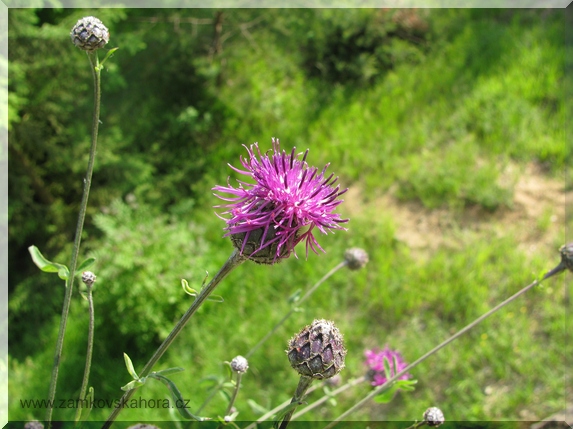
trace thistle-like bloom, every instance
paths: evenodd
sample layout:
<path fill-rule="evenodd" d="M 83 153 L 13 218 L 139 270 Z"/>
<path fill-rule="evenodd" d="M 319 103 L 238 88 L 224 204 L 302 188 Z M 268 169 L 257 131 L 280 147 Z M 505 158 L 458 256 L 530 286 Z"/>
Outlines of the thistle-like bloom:
<path fill-rule="evenodd" d="M 333 178 L 334 174 L 324 178 L 328 164 L 320 171 L 315 167 L 309 167 L 306 161 L 308 150 L 304 153 L 295 154 L 295 148 L 288 154 L 279 148 L 279 140 L 272 138 L 273 149 L 262 155 L 256 142 L 247 149 L 249 159 L 241 157 L 242 170 L 229 165 L 233 170 L 254 180 L 254 184 L 238 180 L 238 188 L 232 187 L 228 181 L 227 186 L 216 186 L 212 190 L 233 195 L 229 197 L 214 194 L 219 198 L 230 203 L 215 207 L 227 209 L 222 214 L 231 216 L 224 219 L 227 223 L 225 236 L 230 236 L 233 242 L 242 254 L 259 263 L 273 263 L 280 259 L 288 257 L 298 243 L 305 240 L 307 257 L 309 248 L 317 254 L 319 249 L 324 252 L 313 235 L 316 229 L 324 234 L 337 229 L 346 230 L 340 224 L 349 221 L 333 211 L 343 200 L 338 199 L 347 189 L 341 191 L 339 186 L 333 186 L 339 177 Z"/>
<path fill-rule="evenodd" d="M 384 359 L 388 362 L 392 378 L 396 374 L 404 369 L 407 365 L 399 352 L 391 350 L 387 345 L 383 350 L 375 349 L 365 351 L 365 355 L 366 359 L 365 364 L 369 369 L 367 375 L 367 377 L 373 386 L 379 386 L 384 384 L 387 380 L 384 368 Z M 405 380 L 411 377 L 411 375 L 407 373 L 398 378 L 401 380 Z M 394 359 L 396 362 L 396 368 L 394 368 Z"/>

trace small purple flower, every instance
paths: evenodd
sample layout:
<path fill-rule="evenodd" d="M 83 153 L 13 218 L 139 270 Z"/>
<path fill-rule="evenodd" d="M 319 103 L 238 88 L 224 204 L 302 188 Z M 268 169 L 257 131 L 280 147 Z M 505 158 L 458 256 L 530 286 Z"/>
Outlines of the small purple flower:
<path fill-rule="evenodd" d="M 387 360 L 390 370 L 391 376 L 393 376 L 404 369 L 408 364 L 403 359 L 400 353 L 392 350 L 387 345 L 383 350 L 375 349 L 365 351 L 365 355 L 366 359 L 365 364 L 369 369 L 367 375 L 367 377 L 373 386 L 379 386 L 384 384 L 388 380 L 386 377 L 384 367 L 384 360 Z M 398 378 L 401 380 L 405 380 L 411 377 L 411 375 L 407 373 Z M 394 360 L 396 360 L 397 367 L 394 369 Z"/>
<path fill-rule="evenodd" d="M 255 183 L 253 184 L 238 180 L 238 188 L 231 186 L 228 181 L 226 186 L 216 186 L 212 190 L 233 195 L 229 197 L 214 194 L 219 198 L 230 203 L 214 207 L 227 209 L 222 214 L 231 216 L 224 219 L 227 223 L 225 236 L 230 236 L 241 252 L 257 262 L 270 263 L 289 256 L 299 242 L 305 241 L 307 257 L 309 248 L 317 254 L 317 248 L 324 252 L 313 235 L 315 228 L 325 234 L 334 230 L 346 230 L 340 224 L 349 221 L 332 212 L 343 201 L 337 198 L 348 190 L 341 190 L 339 186 L 333 187 L 338 178 L 333 178 L 334 174 L 324 178 L 328 163 L 321 172 L 315 167 L 309 167 L 306 161 L 308 150 L 304 153 L 295 154 L 295 148 L 288 154 L 280 149 L 278 139 L 272 138 L 273 149 L 262 155 L 257 142 L 247 148 L 249 159 L 241 157 L 242 170 L 229 165 L 236 172 L 251 177 Z M 268 256 L 270 260 L 257 260 L 257 253 L 266 248 L 271 249 Z M 252 246 L 249 240 L 255 240 Z"/>

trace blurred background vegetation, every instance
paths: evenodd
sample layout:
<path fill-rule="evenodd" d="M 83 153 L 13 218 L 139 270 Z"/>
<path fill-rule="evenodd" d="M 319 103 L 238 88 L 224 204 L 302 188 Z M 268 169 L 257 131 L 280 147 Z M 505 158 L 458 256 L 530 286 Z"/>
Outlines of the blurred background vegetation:
<path fill-rule="evenodd" d="M 344 334 L 349 351 L 342 381 L 364 375 L 363 349 L 389 344 L 410 362 L 559 262 L 558 247 L 565 242 L 572 212 L 565 212 L 565 199 L 571 194 L 571 147 L 565 144 L 566 77 L 565 14 L 562 10 L 448 9 L 9 9 L 9 223 L 10 266 L 9 331 L 11 420 L 43 419 L 44 410 L 22 409 L 18 399 L 46 398 L 64 289 L 58 277 L 40 273 L 29 257 L 27 246 L 37 245 L 48 259 L 68 264 L 88 156 L 93 99 L 91 73 L 86 55 L 71 44 L 68 32 L 79 18 L 94 14 L 111 29 L 109 48 L 120 47 L 103 70 L 102 122 L 82 255 L 96 257 L 96 340 L 91 380 L 97 399 L 117 399 L 129 378 L 121 353 L 128 353 L 139 370 L 191 302 L 179 284 L 183 277 L 197 288 L 207 272 L 214 273 L 233 251 L 229 240 L 222 238 L 224 223 L 214 215 L 212 187 L 236 176 L 226 163 L 237 165 L 246 145 L 258 141 L 264 151 L 277 136 L 285 148 L 310 149 L 309 162 L 321 168 L 326 162 L 350 191 L 338 211 L 351 219 L 348 231 L 318 238 L 327 254 L 303 256 L 272 267 L 243 264 L 217 288 L 226 302 L 206 304 L 157 367 L 181 366 L 186 370 L 172 377 L 194 411 L 203 403 L 215 377 L 227 376 L 223 362 L 245 353 L 289 310 L 288 297 L 318 280 L 352 245 L 365 248 L 371 263 L 361 272 L 339 271 L 252 359 L 238 399 L 239 420 L 250 420 L 292 396 L 298 379 L 283 353 L 290 336 L 315 318 L 332 319 Z M 440 406 L 448 420 L 537 420 L 562 409 L 573 396 L 571 374 L 573 343 L 568 320 L 570 273 L 537 288 L 411 372 L 419 382 L 415 393 L 399 393 L 389 405 L 371 404 L 353 415 L 354 420 L 418 420 L 427 406 Z M 75 292 L 56 397 L 68 399 L 78 396 L 86 346 L 86 302 Z M 337 416 L 367 393 L 371 387 L 361 384 L 303 419 L 324 421 Z M 121 420 L 168 420 L 175 418 L 165 409 L 125 409 Z M 165 387 L 151 382 L 135 396 L 164 399 Z M 202 411 L 206 415 L 222 415 L 226 402 L 219 395 Z M 56 410 L 55 419 L 72 420 L 74 410 Z M 90 419 L 106 419 L 110 409 L 94 409 Z"/>

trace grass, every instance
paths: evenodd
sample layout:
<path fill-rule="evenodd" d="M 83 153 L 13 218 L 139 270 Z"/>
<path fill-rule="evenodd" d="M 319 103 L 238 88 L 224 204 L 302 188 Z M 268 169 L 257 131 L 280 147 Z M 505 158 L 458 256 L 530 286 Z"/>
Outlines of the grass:
<path fill-rule="evenodd" d="M 515 222 L 513 215 L 525 209 L 514 206 L 515 184 L 530 163 L 541 165 L 547 179 L 558 177 L 572 157 L 563 143 L 563 104 L 559 89 L 562 78 L 562 24 L 554 14 L 544 21 L 523 13 L 533 22 L 521 23 L 518 13 L 509 23 L 486 17 L 466 21 L 463 29 L 450 28 L 452 39 L 418 65 L 397 67 L 370 89 L 334 88 L 328 103 L 317 107 L 312 99 L 318 84 L 307 80 L 294 67 L 286 80 L 273 66 L 272 55 L 267 62 L 251 51 L 236 67 L 245 87 L 236 106 L 252 103 L 251 122 L 229 126 L 237 144 L 214 155 L 235 164 L 239 144 L 259 140 L 265 148 L 273 134 L 289 146 L 310 147 L 309 163 L 319 165 L 330 162 L 343 183 L 359 189 L 356 198 L 340 206 L 340 213 L 351 218 L 348 231 L 320 238 L 326 255 L 292 258 L 274 267 L 245 264 L 232 273 L 216 291 L 226 302 L 205 304 L 161 362 L 159 368 L 181 366 L 186 370 L 172 377 L 194 411 L 202 404 L 211 382 L 208 377 L 225 377 L 225 362 L 248 351 L 290 308 L 288 298 L 299 289 L 307 288 L 340 261 L 346 247 L 361 246 L 370 254 L 370 263 L 362 272 L 339 271 L 251 359 L 237 403 L 240 421 L 258 417 L 249 400 L 267 409 L 290 398 L 298 381 L 284 354 L 289 337 L 315 318 L 333 319 L 345 337 L 349 353 L 343 379 L 364 375 L 363 350 L 388 344 L 411 362 L 496 304 L 558 264 L 557 248 L 564 242 L 566 226 L 548 221 L 558 208 L 547 207 L 536 220 Z M 417 420 L 428 406 L 440 406 L 448 420 L 535 420 L 562 409 L 565 396 L 573 347 L 565 327 L 571 304 L 565 298 L 572 276 L 569 272 L 527 294 L 412 371 L 419 384 L 413 393 L 399 393 L 389 405 L 370 404 L 355 414 L 354 420 Z M 128 351 L 137 369 L 142 367 L 152 351 L 153 335 L 130 338 L 129 324 L 153 321 L 162 336 L 160 324 L 176 320 L 190 300 L 179 288 L 178 278 L 193 275 L 189 283 L 197 288 L 205 270 L 212 272 L 231 254 L 231 244 L 221 237 L 223 223 L 212 214 L 213 197 L 195 202 L 181 202 L 172 218 L 146 216 L 144 201 L 134 215 L 102 215 L 100 226 L 109 237 L 101 245 L 98 279 L 95 305 L 101 333 L 119 328 L 113 316 L 124 321 L 123 343 L 110 344 L 96 334 L 96 355 L 110 356 L 110 361 L 95 361 L 91 376 L 98 397 L 118 398 L 129 377 L 123 366 L 122 351 Z M 37 351 L 28 358 L 10 357 L 10 397 L 14 398 L 43 397 L 56 331 L 47 325 L 41 333 Z M 78 298 L 73 306 L 59 390 L 60 397 L 74 397 L 84 349 L 85 312 Z M 419 218 L 449 221 L 432 231 L 430 244 L 419 246 L 403 237 L 403 220 L 389 209 L 416 208 Z M 325 420 L 336 417 L 371 389 L 363 384 L 337 399 L 337 405 L 322 407 L 303 417 L 307 420 Z M 125 409 L 120 419 L 141 421 L 174 419 L 165 409 Z M 194 188 L 206 189 L 225 180 L 230 170 L 221 162 Z M 167 396 L 162 384 L 150 382 L 135 397 L 162 400 Z M 10 420 L 26 420 L 42 416 L 11 401 Z M 226 398 L 218 395 L 203 412 L 213 417 L 223 412 Z M 98 314 L 98 302 L 118 301 L 117 313 Z M 93 409 L 91 419 L 106 419 L 109 409 Z M 202 254 L 191 258 L 186 243 L 196 243 Z M 382 195 L 391 195 L 392 208 L 380 205 Z M 74 410 L 57 410 L 62 419 L 72 418 Z M 241 139 L 248 131 L 269 137 Z M 507 168 L 519 166 L 508 181 Z M 537 248 L 530 252 L 532 235 Z"/>

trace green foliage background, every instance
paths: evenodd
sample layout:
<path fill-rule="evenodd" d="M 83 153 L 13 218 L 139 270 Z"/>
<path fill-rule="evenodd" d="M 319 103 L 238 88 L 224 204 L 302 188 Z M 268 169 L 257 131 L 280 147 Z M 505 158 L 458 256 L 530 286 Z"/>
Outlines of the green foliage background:
<path fill-rule="evenodd" d="M 103 71 L 102 122 L 82 255 L 96 257 L 96 341 L 91 380 L 97 398 L 118 399 L 130 378 L 123 366 L 123 352 L 129 353 L 138 371 L 191 302 L 179 284 L 184 277 L 197 289 L 207 272 L 214 273 L 232 252 L 231 242 L 222 238 L 223 222 L 214 215 L 212 187 L 236 176 L 226 164 L 236 164 L 246 145 L 258 141 L 264 150 L 278 136 L 285 148 L 310 149 L 309 163 L 328 168 L 359 195 L 339 207 L 343 217 L 350 217 L 349 231 L 318 238 L 328 253 L 291 259 L 273 267 L 243 264 L 216 290 L 226 302 L 205 304 L 158 366 L 182 366 L 186 371 L 172 376 L 194 411 L 207 397 L 211 376 L 225 377 L 224 362 L 248 351 L 289 310 L 288 297 L 318 280 L 352 246 L 364 247 L 371 257 L 367 270 L 336 273 L 251 360 L 237 404 L 241 421 L 257 418 L 256 404 L 269 409 L 292 396 L 297 380 L 283 353 L 290 336 L 315 318 L 333 319 L 344 334 L 349 352 L 343 380 L 364 375 L 363 349 L 390 344 L 410 362 L 557 263 L 557 248 L 566 241 L 566 224 L 549 229 L 550 211 L 527 232 L 503 223 L 503 215 L 520 209 L 514 205 L 515 184 L 534 164 L 546 178 L 571 183 L 571 148 L 565 144 L 566 80 L 565 14 L 560 10 L 384 9 L 99 9 L 9 9 L 10 288 L 10 420 L 43 419 L 44 410 L 23 409 L 18 400 L 46 398 L 64 287 L 57 277 L 37 272 L 26 248 L 34 243 L 51 260 L 68 263 L 89 149 L 92 108 L 91 74 L 86 56 L 69 42 L 69 30 L 80 17 L 94 14 L 110 28 L 110 47 L 120 46 Z M 415 393 L 398 394 L 389 405 L 369 405 L 355 414 L 354 420 L 416 420 L 428 406 L 439 405 L 448 420 L 524 420 L 540 418 L 561 409 L 571 392 L 572 343 L 566 313 L 571 311 L 568 276 L 530 293 L 412 371 L 419 382 Z M 430 213 L 446 213 L 453 223 L 436 246 L 412 248 L 400 237 L 399 220 L 376 201 L 384 194 Z M 57 398 L 76 398 L 85 361 L 86 303 L 75 293 L 65 346 Z M 325 421 L 338 415 L 370 391 L 364 384 L 303 418 Z M 145 408 L 123 411 L 122 420 L 169 420 L 174 417 L 165 410 Z M 164 399 L 163 385 L 150 383 L 135 396 Z M 225 398 L 217 396 L 203 412 L 214 417 L 224 412 Z M 477 213 L 490 228 L 467 228 L 467 221 Z M 537 252 L 526 250 L 525 235 L 537 237 Z M 56 410 L 56 419 L 73 419 L 73 410 Z M 104 420 L 110 409 L 95 409 L 90 418 Z"/>

